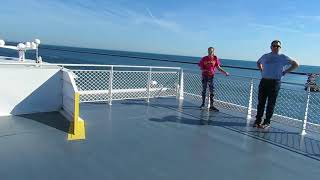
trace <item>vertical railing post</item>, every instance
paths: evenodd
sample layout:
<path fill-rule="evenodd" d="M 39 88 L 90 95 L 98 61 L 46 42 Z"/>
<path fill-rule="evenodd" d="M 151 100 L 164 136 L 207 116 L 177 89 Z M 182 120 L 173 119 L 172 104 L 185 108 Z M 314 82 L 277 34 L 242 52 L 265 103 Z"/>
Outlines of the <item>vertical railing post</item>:
<path fill-rule="evenodd" d="M 149 70 L 148 77 L 147 92 L 147 102 L 150 102 L 150 92 L 151 80 L 152 76 L 151 78 L 152 73 L 151 75 L 152 71 L 152 67 L 150 67 Z"/>
<path fill-rule="evenodd" d="M 178 94 L 177 98 L 181 100 L 184 99 L 184 73 L 182 67 L 180 70 L 179 77 L 179 81 Z"/>
<path fill-rule="evenodd" d="M 109 105 L 112 105 L 112 100 L 113 96 L 112 98 L 113 93 L 112 95 L 113 91 L 112 93 L 113 85 L 113 71 L 114 69 L 112 65 L 111 67 L 109 79 Z"/>
<path fill-rule="evenodd" d="M 310 87 L 308 87 L 307 90 L 307 97 L 305 109 L 304 117 L 302 125 L 301 135 L 306 135 L 306 128 L 308 116 L 309 103 L 310 99 Z"/>
<path fill-rule="evenodd" d="M 39 62 L 39 56 L 38 53 L 39 55 L 38 50 L 38 46 L 37 44 L 36 51 L 36 62 Z"/>
<path fill-rule="evenodd" d="M 251 78 L 250 85 L 250 91 L 248 105 L 247 116 L 247 120 L 250 120 L 252 117 L 252 113 L 253 97 L 253 83 L 254 85 L 253 80 L 253 78 Z"/>

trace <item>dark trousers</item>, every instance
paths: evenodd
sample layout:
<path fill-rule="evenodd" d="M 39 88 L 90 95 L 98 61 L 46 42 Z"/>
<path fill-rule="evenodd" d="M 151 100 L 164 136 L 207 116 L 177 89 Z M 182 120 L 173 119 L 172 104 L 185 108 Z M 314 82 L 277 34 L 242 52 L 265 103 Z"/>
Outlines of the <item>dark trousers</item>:
<path fill-rule="evenodd" d="M 261 79 L 259 86 L 258 101 L 256 120 L 255 122 L 256 124 L 260 124 L 262 120 L 262 115 L 263 117 L 266 101 L 267 100 L 268 100 L 266 112 L 266 118 L 264 122 L 264 124 L 269 123 L 274 111 L 275 106 L 278 93 L 280 89 L 281 84 L 280 80 L 268 79 L 263 79 L 265 78 Z"/>
<path fill-rule="evenodd" d="M 203 76 L 202 77 L 202 89 L 203 87 L 202 94 L 202 102 L 203 106 L 205 104 L 206 92 L 207 86 L 209 86 L 210 98 L 210 102 L 211 106 L 213 104 L 214 88 L 213 77 Z"/>

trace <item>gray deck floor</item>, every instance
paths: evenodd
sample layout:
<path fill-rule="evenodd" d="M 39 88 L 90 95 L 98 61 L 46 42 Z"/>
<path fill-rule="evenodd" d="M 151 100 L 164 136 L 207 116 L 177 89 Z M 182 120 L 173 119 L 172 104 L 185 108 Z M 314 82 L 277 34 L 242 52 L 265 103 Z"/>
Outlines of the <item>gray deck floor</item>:
<path fill-rule="evenodd" d="M 200 111 L 197 106 L 186 102 L 179 108 L 176 99 L 159 99 L 150 101 L 149 106 L 145 101 L 137 100 L 131 100 L 114 102 L 111 107 L 104 104 L 82 104 L 81 109 L 81 116 L 86 122 L 86 141 L 66 141 L 66 133 L 68 124 L 59 113 L 47 113 L 19 116 L 0 117 L 0 177 L 5 180 L 22 179 L 42 180 L 47 179 L 120 179 L 154 180 L 161 179 L 194 179 L 228 179 L 233 180 L 288 179 L 292 180 L 311 179 L 319 180 L 320 174 L 320 142 L 310 138 L 302 138 L 297 132 L 274 128 L 264 131 L 248 127 L 245 119 L 222 113 Z M 211 120 L 201 122 L 200 119 Z"/>

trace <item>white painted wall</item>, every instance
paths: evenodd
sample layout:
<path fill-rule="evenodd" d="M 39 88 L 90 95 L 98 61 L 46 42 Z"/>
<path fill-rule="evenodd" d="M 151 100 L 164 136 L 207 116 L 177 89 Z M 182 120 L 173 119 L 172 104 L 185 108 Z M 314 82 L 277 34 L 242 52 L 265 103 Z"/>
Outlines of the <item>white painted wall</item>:
<path fill-rule="evenodd" d="M 30 114 L 28 113 L 46 112 L 57 111 L 61 108 L 62 104 L 62 72 L 59 67 L 53 66 L 49 67 L 21 66 L 17 66 L 12 65 L 8 66 L 0 66 L 0 116 L 9 115 Z"/>
<path fill-rule="evenodd" d="M 61 72 L 63 73 L 62 78 L 62 82 L 63 86 L 62 91 L 62 96 L 63 100 L 62 105 L 63 108 L 62 115 L 64 115 L 67 119 L 72 120 L 72 119 L 74 115 L 74 106 L 75 92 L 77 92 L 78 91 L 76 85 L 74 78 L 74 74 L 70 71 L 67 69 L 65 69 Z"/>

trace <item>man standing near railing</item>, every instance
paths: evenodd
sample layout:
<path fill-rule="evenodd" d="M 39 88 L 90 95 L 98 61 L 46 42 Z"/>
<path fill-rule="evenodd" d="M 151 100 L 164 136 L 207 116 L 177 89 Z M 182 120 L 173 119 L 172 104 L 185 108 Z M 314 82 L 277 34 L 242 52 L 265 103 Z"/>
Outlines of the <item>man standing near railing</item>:
<path fill-rule="evenodd" d="M 220 111 L 215 107 L 213 105 L 213 100 L 214 92 L 213 94 L 214 88 L 213 79 L 215 72 L 215 70 L 216 68 L 227 76 L 230 74 L 224 70 L 220 67 L 221 63 L 219 59 L 215 56 L 214 49 L 213 47 L 209 47 L 208 50 L 208 56 L 203 57 L 199 63 L 200 64 L 198 64 L 202 71 L 202 84 L 203 88 L 202 93 L 202 103 L 200 107 L 202 109 L 204 109 L 205 103 L 206 93 L 207 85 L 209 85 L 210 99 L 210 110 L 216 111 Z"/>
<path fill-rule="evenodd" d="M 280 89 L 281 82 L 281 78 L 287 73 L 292 71 L 300 65 L 296 61 L 285 55 L 279 53 L 281 48 L 281 43 L 278 39 L 271 42 L 271 52 L 263 55 L 257 62 L 257 67 L 260 69 L 262 78 L 259 85 L 258 100 L 257 113 L 255 122 L 253 126 L 259 128 L 268 128 L 270 125 L 270 120 L 273 114 L 277 96 Z M 266 117 L 262 125 L 261 124 L 267 98 L 268 100 L 266 112 Z M 284 67 L 290 64 L 290 67 L 286 69 Z"/>

